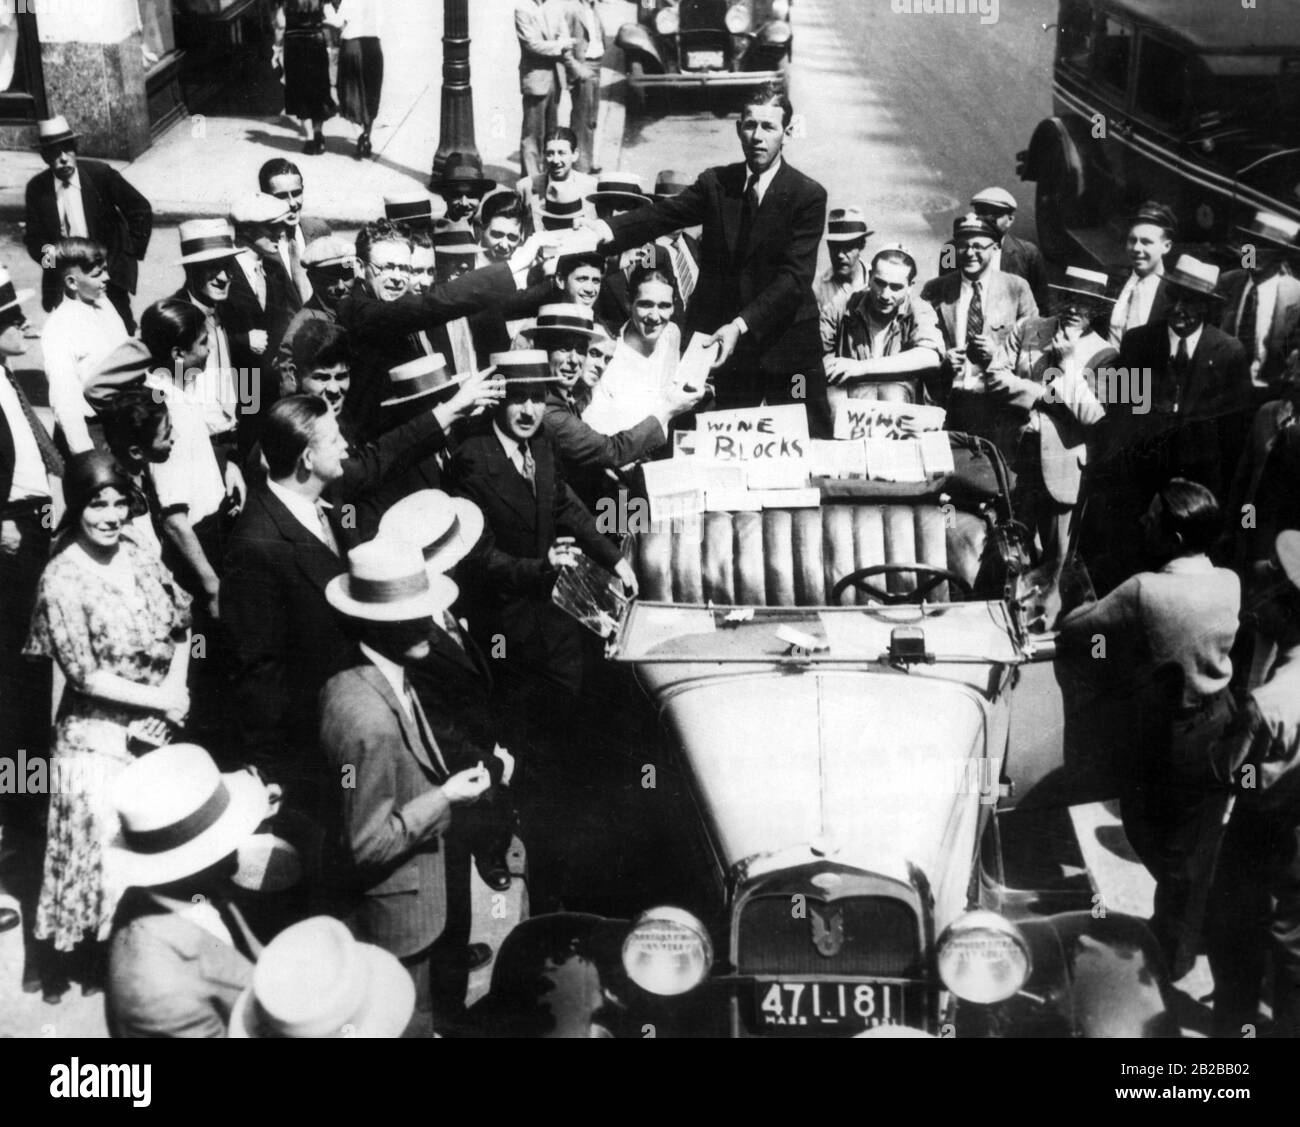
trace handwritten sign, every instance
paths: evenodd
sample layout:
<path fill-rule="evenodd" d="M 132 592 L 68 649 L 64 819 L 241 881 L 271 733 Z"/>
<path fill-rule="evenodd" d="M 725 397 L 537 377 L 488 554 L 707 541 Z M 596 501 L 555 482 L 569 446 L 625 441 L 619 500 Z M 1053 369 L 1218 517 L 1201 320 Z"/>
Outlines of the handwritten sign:
<path fill-rule="evenodd" d="M 750 408 L 703 413 L 697 419 L 696 457 L 720 461 L 756 461 L 781 458 L 804 458 L 811 450 L 805 407 L 801 405 Z"/>
<path fill-rule="evenodd" d="M 836 413 L 833 437 L 842 440 L 875 439 L 899 439 L 913 437 L 919 432 L 943 430 L 946 414 L 942 408 L 913 404 L 860 399 L 843 400 Z"/>

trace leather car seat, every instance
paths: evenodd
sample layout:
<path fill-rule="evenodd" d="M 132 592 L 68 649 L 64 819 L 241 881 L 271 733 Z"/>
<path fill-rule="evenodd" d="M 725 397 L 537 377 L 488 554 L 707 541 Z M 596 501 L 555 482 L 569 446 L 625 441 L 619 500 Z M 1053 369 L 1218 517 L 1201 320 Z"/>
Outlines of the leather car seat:
<path fill-rule="evenodd" d="M 635 563 L 643 599 L 696 605 L 827 606 L 836 580 L 854 570 L 882 563 L 921 563 L 951 569 L 975 585 L 988 536 L 983 517 L 934 504 L 828 503 L 819 508 L 769 509 L 759 512 L 709 512 L 693 521 L 674 521 L 671 532 L 646 532 L 636 537 Z M 874 579 L 893 594 L 914 591 L 918 576 L 906 571 Z M 838 599 L 840 605 L 865 605 L 871 599 L 863 592 L 849 588 Z M 941 602 L 954 597 L 946 582 L 931 592 L 930 601 Z"/>

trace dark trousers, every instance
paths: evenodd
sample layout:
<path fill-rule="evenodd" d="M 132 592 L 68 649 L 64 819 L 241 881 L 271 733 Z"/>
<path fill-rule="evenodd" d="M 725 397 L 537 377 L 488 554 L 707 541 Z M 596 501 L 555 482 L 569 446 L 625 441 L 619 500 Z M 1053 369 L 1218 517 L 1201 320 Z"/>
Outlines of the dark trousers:
<path fill-rule="evenodd" d="M 580 172 L 588 173 L 592 172 L 594 157 L 594 136 L 598 119 L 600 103 L 600 66 L 598 61 L 590 64 L 592 77 L 570 81 L 569 88 L 572 103 L 570 127 L 578 138 L 578 155 L 576 166 Z"/>
<path fill-rule="evenodd" d="M 523 116 L 521 130 L 520 159 L 523 177 L 533 177 L 544 171 L 543 154 L 545 135 L 557 126 L 558 92 L 557 84 L 553 79 L 550 92 L 542 95 L 523 94 Z"/>
<path fill-rule="evenodd" d="M 1300 1037 L 1300 829 L 1293 812 L 1267 812 L 1241 801 L 1234 812 L 1224 840 L 1207 914 L 1207 948 L 1214 981 L 1214 1028 L 1219 1036 L 1242 1037 L 1243 1027 L 1257 1022 L 1261 988 L 1267 964 L 1271 958 L 1273 973 L 1272 1011 L 1277 1035 Z"/>

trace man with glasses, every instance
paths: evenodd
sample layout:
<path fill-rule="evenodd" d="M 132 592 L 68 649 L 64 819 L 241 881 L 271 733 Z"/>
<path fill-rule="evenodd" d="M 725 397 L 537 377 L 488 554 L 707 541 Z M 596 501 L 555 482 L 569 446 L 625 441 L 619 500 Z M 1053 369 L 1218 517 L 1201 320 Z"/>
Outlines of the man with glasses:
<path fill-rule="evenodd" d="M 526 240 L 508 259 L 471 272 L 450 282 L 436 284 L 422 294 L 411 293 L 412 248 L 407 236 L 388 220 L 370 223 L 357 235 L 356 252 L 362 275 L 338 305 L 338 321 L 351 335 L 357 360 L 354 366 L 350 404 L 360 438 L 367 441 L 382 431 L 380 404 L 387 392 L 389 370 L 436 351 L 429 334 L 451 319 L 495 307 L 506 317 L 523 315 L 513 307 L 522 298 L 528 270 L 542 245 L 538 235 Z"/>
<path fill-rule="evenodd" d="M 992 263 L 995 268 L 1023 278 L 1028 282 L 1039 308 L 1046 308 L 1048 303 L 1048 275 L 1045 261 L 1037 244 L 1009 233 L 1015 221 L 1018 205 L 1016 199 L 1006 189 L 994 186 L 981 190 L 970 199 L 970 211 L 993 226 L 999 232 L 1000 242 Z M 956 250 L 952 242 L 948 242 L 941 251 L 939 273 L 946 273 L 956 265 Z"/>
<path fill-rule="evenodd" d="M 927 282 L 922 291 L 921 299 L 930 303 L 938 317 L 946 351 L 940 377 L 931 395 L 949 410 L 947 428 L 985 433 L 994 425 L 988 414 L 996 414 L 996 405 L 986 399 L 985 373 L 998 350 L 1014 326 L 1025 317 L 1037 315 L 1038 310 L 1027 281 L 996 269 L 992 264 L 999 240 L 998 230 L 971 212 L 954 221 L 953 236 L 958 258 L 958 269 Z"/>

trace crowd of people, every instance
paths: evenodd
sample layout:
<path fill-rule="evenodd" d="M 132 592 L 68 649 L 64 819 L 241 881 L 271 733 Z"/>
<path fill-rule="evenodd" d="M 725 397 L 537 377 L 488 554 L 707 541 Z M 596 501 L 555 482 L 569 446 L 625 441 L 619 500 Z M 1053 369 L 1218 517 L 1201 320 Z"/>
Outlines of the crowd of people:
<path fill-rule="evenodd" d="M 1148 753 L 1130 774 L 1122 808 L 1129 838 L 1158 881 L 1155 931 L 1176 974 L 1208 936 L 1223 1029 L 1255 1013 L 1271 934 L 1277 1028 L 1292 1033 L 1298 1020 L 1296 806 L 1287 799 L 1300 724 L 1300 695 L 1285 690 L 1300 626 L 1300 520 L 1293 497 L 1300 326 L 1297 225 L 1263 213 L 1242 230 L 1243 268 L 1229 272 L 1175 247 L 1178 218 L 1152 200 L 1127 219 L 1128 271 L 1114 278 L 1080 261 L 1050 273 L 1034 244 L 1011 234 L 1017 201 L 999 186 L 976 192 L 929 282 L 904 245 L 875 245 L 862 207 L 838 205 L 782 156 L 793 108 L 778 85 L 749 95 L 736 126 L 743 159 L 699 174 L 584 173 L 584 140 L 568 127 L 546 126 L 516 186 L 498 186 L 467 156 L 448 157 L 437 192 L 398 195 L 350 241 L 309 216 L 303 172 L 289 160 L 270 160 L 227 218 L 181 223 L 176 293 L 133 316 L 137 271 L 150 246 L 151 208 L 117 172 L 77 155 L 77 135 L 61 117 L 39 126 L 47 170 L 28 186 L 27 248 L 45 270 L 43 343 L 54 433 L 40 422 L 10 370 L 33 333 L 30 298 L 0 277 L 0 691 L 4 755 L 46 756 L 77 784 L 7 803 L 4 834 L 45 856 L 32 927 L 46 1000 L 105 987 L 111 1031 L 120 1036 L 318 1036 L 346 1025 L 393 1035 L 460 1031 L 468 974 L 493 954 L 471 940 L 471 871 L 495 892 L 512 887 L 512 835 L 528 849 L 531 912 L 564 905 L 587 727 L 601 676 L 601 643 L 551 600 L 559 573 L 589 560 L 638 592 L 617 534 L 596 521 L 602 500 L 642 492 L 638 464 L 671 454 L 671 433 L 710 409 L 798 403 L 814 437 L 830 437 L 835 403 L 860 398 L 943 407 L 947 428 L 985 438 L 1004 458 L 1036 561 L 1059 567 L 1079 550 L 1102 598 L 1059 611 L 1064 650 L 1106 633 L 1132 657 L 1126 691 L 1150 691 Z M 1205 831 L 1234 785 L 1240 791 L 1214 880 Z M 714 359 L 709 381 L 681 376 L 678 358 L 697 333 Z M 816 275 L 823 238 L 831 267 Z M 291 22 L 284 67 L 295 67 Z"/>

